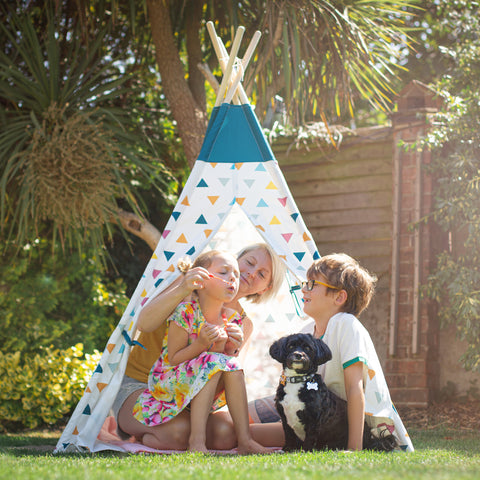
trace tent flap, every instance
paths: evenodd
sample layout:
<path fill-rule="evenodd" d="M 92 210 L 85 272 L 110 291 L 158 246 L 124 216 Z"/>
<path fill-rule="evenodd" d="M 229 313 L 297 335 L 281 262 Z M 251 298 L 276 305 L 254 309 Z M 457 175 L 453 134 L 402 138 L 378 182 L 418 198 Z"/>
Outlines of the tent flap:
<path fill-rule="evenodd" d="M 250 105 L 232 105 L 225 103 L 213 110 L 202 149 L 156 248 L 117 327 L 108 341 L 100 362 L 56 447 L 56 452 L 64 452 L 85 447 L 92 451 L 105 449 L 109 446 L 97 440 L 98 434 L 116 396 L 126 367 L 139 313 L 148 301 L 171 284 L 178 274 L 177 265 L 179 259 L 188 256 L 194 259 L 206 248 L 228 248 L 232 240 L 248 241 L 247 227 L 240 222 L 246 221 L 256 236 L 268 243 L 285 262 L 291 275 L 298 281 L 305 279 L 306 270 L 319 255 L 312 237 L 305 225 L 278 165 Z M 268 368 L 268 346 L 272 335 L 277 336 L 293 328 L 293 321 L 297 318 L 295 306 L 287 287 L 275 299 L 275 305 L 263 305 L 255 314 L 252 304 L 246 308 L 259 331 L 250 348 L 246 365 L 247 387 L 256 378 L 255 392 L 260 393 L 262 387 L 272 390 L 277 373 Z M 226 220 L 231 217 L 233 211 L 244 213 L 243 219 L 228 223 L 228 232 L 219 233 Z M 217 241 L 217 234 L 223 237 L 223 243 Z M 276 326 L 264 329 L 261 325 Z M 261 358 L 260 364 L 254 360 Z"/>

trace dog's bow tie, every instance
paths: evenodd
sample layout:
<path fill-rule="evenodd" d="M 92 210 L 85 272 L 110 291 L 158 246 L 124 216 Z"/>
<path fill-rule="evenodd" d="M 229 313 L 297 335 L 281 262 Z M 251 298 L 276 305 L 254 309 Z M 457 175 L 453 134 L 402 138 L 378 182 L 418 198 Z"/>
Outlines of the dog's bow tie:
<path fill-rule="evenodd" d="M 304 382 L 310 381 L 314 378 L 314 374 L 304 375 L 295 376 L 291 376 L 287 377 L 283 372 L 280 379 L 280 382 L 283 386 L 287 383 L 306 383 Z M 313 384 L 309 382 L 308 382 L 308 387 Z M 318 385 L 317 388 L 318 390 Z M 310 389 L 312 388 L 307 388 Z"/>

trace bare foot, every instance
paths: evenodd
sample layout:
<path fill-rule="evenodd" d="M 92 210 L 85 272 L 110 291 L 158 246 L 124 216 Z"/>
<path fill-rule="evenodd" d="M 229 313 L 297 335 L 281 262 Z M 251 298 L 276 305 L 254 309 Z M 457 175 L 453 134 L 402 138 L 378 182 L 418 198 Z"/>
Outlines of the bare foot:
<path fill-rule="evenodd" d="M 188 446 L 188 450 L 192 452 L 208 453 L 208 450 L 206 446 L 206 440 L 205 435 L 191 434 L 189 438 Z"/>
<path fill-rule="evenodd" d="M 264 454 L 271 453 L 271 450 L 261 445 L 252 439 L 250 438 L 243 442 L 239 441 L 237 449 L 239 454 L 245 455 L 250 454 Z"/>
<path fill-rule="evenodd" d="M 208 453 L 208 450 L 205 444 L 206 443 L 190 443 L 188 449 L 189 451 L 193 452 Z"/>

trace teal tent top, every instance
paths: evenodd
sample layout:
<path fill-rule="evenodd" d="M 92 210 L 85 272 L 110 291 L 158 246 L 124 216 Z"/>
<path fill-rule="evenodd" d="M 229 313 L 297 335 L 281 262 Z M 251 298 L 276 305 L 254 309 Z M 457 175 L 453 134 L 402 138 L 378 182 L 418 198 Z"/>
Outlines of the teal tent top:
<path fill-rule="evenodd" d="M 262 162 L 276 160 L 250 104 L 238 105 L 224 103 L 213 109 L 207 129 L 203 145 L 197 160 L 213 163 L 229 163 Z"/>

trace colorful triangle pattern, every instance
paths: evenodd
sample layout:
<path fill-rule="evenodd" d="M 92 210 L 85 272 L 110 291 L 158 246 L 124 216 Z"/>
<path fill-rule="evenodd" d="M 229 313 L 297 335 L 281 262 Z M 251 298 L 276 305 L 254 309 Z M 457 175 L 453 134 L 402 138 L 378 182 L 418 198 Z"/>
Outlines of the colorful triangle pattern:
<path fill-rule="evenodd" d="M 179 259 L 186 256 L 194 257 L 209 245 L 232 208 L 240 208 L 267 242 L 285 261 L 294 277 L 302 280 L 315 255 L 319 255 L 313 241 L 305 241 L 304 234 L 308 231 L 296 207 L 276 160 L 229 163 L 222 158 L 217 162 L 197 160 L 169 220 L 163 231 L 158 246 L 153 254 L 122 318 L 108 341 L 103 354 L 77 407 L 58 444 L 56 449 L 71 448 L 81 440 L 83 448 L 95 450 L 99 427 L 108 414 L 121 382 L 129 352 L 135 342 L 135 330 L 138 317 L 144 306 L 157 294 L 172 283 L 178 274 L 176 266 Z M 259 138 L 263 135 L 259 128 Z M 234 232 L 239 236 L 243 232 Z"/>
<path fill-rule="evenodd" d="M 184 190 L 187 194 L 183 194 L 163 232 L 160 242 L 147 267 L 144 274 L 118 327 L 120 332 L 110 338 L 101 361 L 98 365 L 89 384 L 89 390 L 79 404 L 81 410 L 75 419 L 75 427 L 80 433 L 93 427 L 88 424 L 100 395 L 109 394 L 111 379 L 119 375 L 121 360 L 130 351 L 136 319 L 143 306 L 155 295 L 156 289 L 162 289 L 173 281 L 178 259 L 187 255 L 191 257 L 202 251 L 221 225 L 233 205 L 240 207 L 265 239 L 286 262 L 296 277 L 303 278 L 314 257 L 319 255 L 310 237 L 286 185 L 279 176 L 277 163 L 273 161 L 261 163 L 248 162 L 241 164 L 220 163 L 213 165 L 207 162 L 197 161 Z M 72 443 L 71 439 L 62 439 L 62 443 Z M 274 322 L 274 318 L 267 318 L 268 323 Z"/>
<path fill-rule="evenodd" d="M 122 318 L 110 338 L 102 357 L 93 374 L 85 392 L 57 445 L 57 449 L 70 448 L 81 440 L 83 448 L 95 449 L 99 428 L 108 414 L 121 382 L 129 352 L 135 341 L 135 330 L 138 316 L 148 301 L 173 282 L 178 274 L 176 267 L 178 260 L 187 255 L 193 257 L 202 251 L 212 240 L 233 207 L 241 208 L 256 229 L 286 263 L 292 276 L 304 281 L 306 272 L 313 260 L 320 256 L 290 193 L 276 160 L 228 163 L 228 159 L 215 159 L 215 163 L 197 160 L 169 221 Z M 269 325 L 276 320 L 267 316 Z"/>

